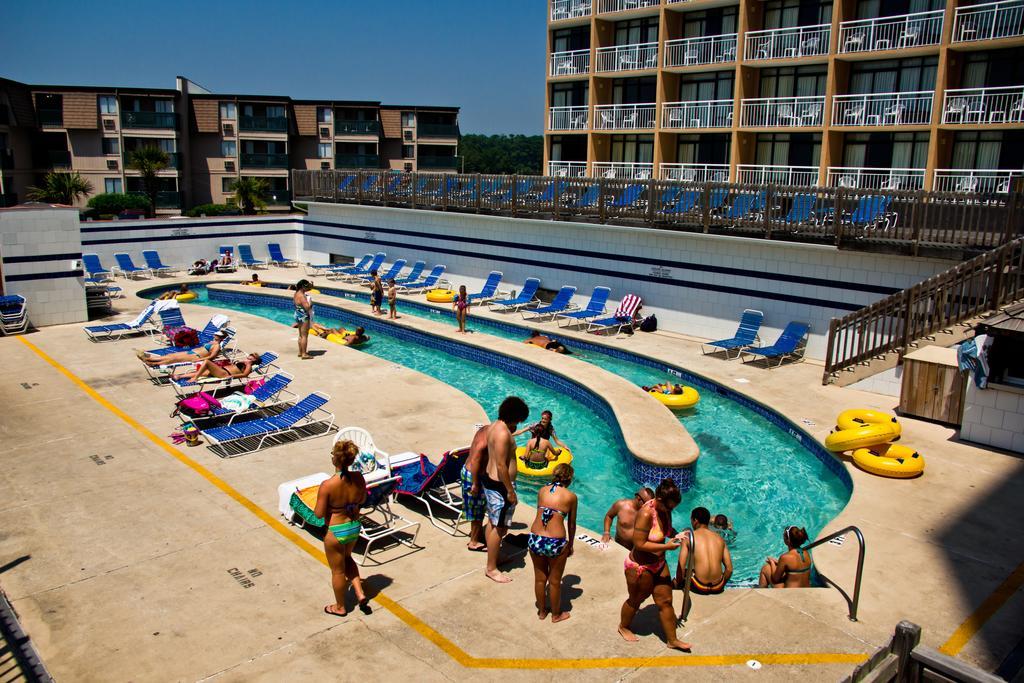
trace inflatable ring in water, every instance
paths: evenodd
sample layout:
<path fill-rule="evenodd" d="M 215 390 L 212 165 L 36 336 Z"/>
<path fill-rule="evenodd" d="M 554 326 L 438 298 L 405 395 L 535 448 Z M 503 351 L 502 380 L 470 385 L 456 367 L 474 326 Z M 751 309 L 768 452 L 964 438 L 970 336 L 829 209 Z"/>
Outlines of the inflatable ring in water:
<path fill-rule="evenodd" d="M 896 444 L 883 444 L 869 448 L 861 448 L 854 451 L 853 460 L 856 466 L 863 470 L 876 475 L 893 478 L 910 478 L 920 475 L 923 471 L 925 466 L 924 457 L 909 447 Z"/>
<path fill-rule="evenodd" d="M 197 294 L 191 291 L 183 294 L 179 294 L 174 298 L 179 302 L 189 302 L 193 301 L 197 299 Z"/>
<path fill-rule="evenodd" d="M 687 409 L 695 407 L 701 398 L 699 394 L 694 388 L 684 385 L 682 394 L 666 394 L 660 391 L 649 391 L 648 393 L 665 405 L 671 409 Z"/>
<path fill-rule="evenodd" d="M 896 417 L 888 413 L 866 409 L 851 409 L 841 412 L 837 418 L 837 422 L 836 431 L 850 429 L 856 429 L 871 424 L 891 424 L 895 429 L 897 437 L 901 434 L 902 428 Z"/>
<path fill-rule="evenodd" d="M 451 303 L 456 298 L 456 294 L 453 290 L 437 289 L 427 291 L 426 296 L 427 301 L 437 303 Z"/>
<path fill-rule="evenodd" d="M 568 448 L 561 449 L 561 454 L 555 457 L 550 449 L 547 453 L 548 462 L 542 468 L 536 469 L 527 465 L 521 458 L 526 455 L 527 450 L 526 446 L 521 446 L 516 449 L 516 462 L 518 471 L 520 475 L 536 477 L 550 477 L 556 466 L 563 463 L 568 464 L 572 463 L 573 457 L 571 452 Z"/>
<path fill-rule="evenodd" d="M 844 429 L 833 432 L 825 438 L 825 447 L 829 450 L 835 452 L 841 452 L 887 444 L 887 443 L 899 437 L 899 431 L 894 423 L 883 423 L 879 424 L 871 424 L 851 429 Z"/>

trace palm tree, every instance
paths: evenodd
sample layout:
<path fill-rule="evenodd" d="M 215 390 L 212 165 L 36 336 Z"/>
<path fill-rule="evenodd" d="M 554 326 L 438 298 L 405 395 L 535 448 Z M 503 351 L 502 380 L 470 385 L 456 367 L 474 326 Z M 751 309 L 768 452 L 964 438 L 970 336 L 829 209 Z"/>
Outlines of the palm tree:
<path fill-rule="evenodd" d="M 27 197 L 32 201 L 70 205 L 74 205 L 79 198 L 93 193 L 93 185 L 77 172 L 72 173 L 48 172 L 40 188 L 33 186 L 28 188 Z"/>
<path fill-rule="evenodd" d="M 167 168 L 170 163 L 170 157 L 166 152 L 155 146 L 150 145 L 135 149 L 130 153 L 127 164 L 128 168 L 139 172 L 144 191 L 150 202 L 150 217 L 155 215 L 157 196 L 159 192 L 159 179 L 158 172 Z"/>
<path fill-rule="evenodd" d="M 265 179 L 254 177 L 247 177 L 243 176 L 232 183 L 229 188 L 235 195 L 229 201 L 240 208 L 245 215 L 251 215 L 256 213 L 258 209 L 266 208 L 265 196 L 269 190 L 269 184 Z"/>

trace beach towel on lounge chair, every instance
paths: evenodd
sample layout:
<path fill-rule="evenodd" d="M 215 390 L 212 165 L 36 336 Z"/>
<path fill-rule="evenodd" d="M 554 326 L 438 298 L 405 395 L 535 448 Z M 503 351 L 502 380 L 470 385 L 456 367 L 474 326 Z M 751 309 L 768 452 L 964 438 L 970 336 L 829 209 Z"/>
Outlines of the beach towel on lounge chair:
<path fill-rule="evenodd" d="M 464 515 L 461 493 L 461 471 L 469 454 L 469 447 L 449 451 L 444 454 L 438 464 L 434 464 L 424 455 L 420 455 L 419 459 L 395 467 L 393 471 L 400 479 L 396 494 L 421 503 L 426 507 L 431 523 L 436 527 L 452 535 L 457 535 Z M 439 518 L 438 513 L 444 510 L 448 511 L 452 517 Z"/>
<path fill-rule="evenodd" d="M 642 299 L 638 295 L 628 294 L 621 301 L 614 314 L 609 317 L 593 320 L 588 323 L 587 331 L 597 333 L 615 328 L 618 335 L 627 327 L 632 328 L 633 322 L 637 312 L 642 305 Z"/>

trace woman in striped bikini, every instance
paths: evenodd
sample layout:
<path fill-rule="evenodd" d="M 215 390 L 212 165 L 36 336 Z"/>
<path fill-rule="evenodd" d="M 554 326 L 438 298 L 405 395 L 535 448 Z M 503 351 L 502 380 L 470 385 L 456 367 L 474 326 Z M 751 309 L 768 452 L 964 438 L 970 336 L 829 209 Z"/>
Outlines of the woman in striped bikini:
<path fill-rule="evenodd" d="M 319 489 L 315 509 L 316 516 L 325 520 L 328 525 L 328 530 L 324 537 L 325 552 L 331 571 L 335 602 L 324 607 L 325 614 L 342 617 L 347 615 L 345 596 L 349 582 L 351 582 L 361 611 L 367 615 L 372 612 L 363 589 L 357 565 L 351 556 L 354 545 L 360 534 L 361 526 L 358 520 L 361 506 L 366 500 L 366 483 L 361 473 L 349 469 L 359 455 L 359 448 L 352 441 L 346 440 L 335 444 L 332 453 L 332 461 L 337 474 L 322 482 Z"/>

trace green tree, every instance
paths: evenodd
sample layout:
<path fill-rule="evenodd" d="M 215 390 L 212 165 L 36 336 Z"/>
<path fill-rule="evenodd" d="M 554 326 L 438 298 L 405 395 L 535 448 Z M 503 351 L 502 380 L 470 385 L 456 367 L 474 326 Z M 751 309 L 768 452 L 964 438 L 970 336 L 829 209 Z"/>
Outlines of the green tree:
<path fill-rule="evenodd" d="M 509 135 L 463 135 L 460 140 L 459 153 L 463 163 L 461 169 L 466 173 L 511 174 L 537 175 L 541 173 L 543 154 L 543 136 Z"/>
<path fill-rule="evenodd" d="M 239 207 L 244 215 L 251 215 L 266 207 L 264 196 L 269 192 L 269 184 L 265 179 L 254 177 L 247 177 L 243 176 L 233 182 L 229 188 L 234 196 L 228 199 L 229 203 Z"/>
<path fill-rule="evenodd" d="M 27 197 L 32 201 L 70 205 L 74 205 L 79 198 L 93 193 L 93 185 L 78 173 L 48 172 L 40 187 L 33 186 L 28 188 Z"/>
<path fill-rule="evenodd" d="M 127 163 L 128 168 L 139 172 L 145 195 L 148 197 L 150 205 L 149 215 L 154 217 L 156 209 L 156 201 L 160 186 L 160 179 L 158 173 L 168 167 L 170 163 L 170 157 L 166 152 L 155 146 L 150 145 L 136 149 L 130 153 Z"/>

